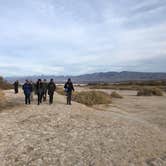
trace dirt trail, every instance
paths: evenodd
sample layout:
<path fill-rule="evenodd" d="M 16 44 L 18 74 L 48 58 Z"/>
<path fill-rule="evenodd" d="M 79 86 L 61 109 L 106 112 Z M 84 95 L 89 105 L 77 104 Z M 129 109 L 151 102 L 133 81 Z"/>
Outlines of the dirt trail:
<path fill-rule="evenodd" d="M 5 110 L 0 113 L 0 165 L 5 166 L 11 165 L 14 166 L 32 165 L 37 166 L 83 166 L 129 166 L 166 166 L 166 134 L 157 126 L 143 119 L 134 117 L 127 113 L 125 113 L 119 108 L 112 106 L 109 107 L 109 111 L 103 111 L 93 108 L 89 108 L 83 105 L 73 102 L 72 106 L 67 106 L 65 103 L 65 98 L 55 93 L 55 103 L 51 106 L 46 103 L 39 106 L 36 105 L 36 102 L 29 106 L 16 106 L 11 109 Z M 9 100 L 19 104 L 23 102 L 23 95 L 21 92 L 19 95 L 15 96 L 12 91 L 6 91 L 6 95 Z"/>

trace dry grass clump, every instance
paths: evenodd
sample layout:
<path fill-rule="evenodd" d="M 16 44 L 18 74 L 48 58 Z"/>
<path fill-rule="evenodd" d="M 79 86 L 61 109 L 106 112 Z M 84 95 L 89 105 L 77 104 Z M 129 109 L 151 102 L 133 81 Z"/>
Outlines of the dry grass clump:
<path fill-rule="evenodd" d="M 66 93 L 63 88 L 59 88 L 59 86 L 56 90 L 57 93 L 61 95 L 66 95 Z"/>
<path fill-rule="evenodd" d="M 118 93 L 115 91 L 114 90 L 111 94 L 111 97 L 114 98 L 120 98 L 120 99 L 124 97 L 122 96 Z"/>
<path fill-rule="evenodd" d="M 0 90 L 0 103 L 4 101 L 5 97 L 4 92 L 3 94 L 2 90 Z"/>
<path fill-rule="evenodd" d="M 18 106 L 22 106 L 20 105 L 22 104 L 18 103 L 12 101 L 8 101 L 5 97 L 5 95 L 1 89 L 0 90 L 0 111 L 7 109 L 14 108 L 12 107 Z"/>
<path fill-rule="evenodd" d="M 140 88 L 137 93 L 137 96 L 163 96 L 163 95 L 162 91 L 158 88 Z"/>
<path fill-rule="evenodd" d="M 86 104 L 84 105 L 90 106 L 100 104 L 110 104 L 111 102 L 111 96 L 103 92 L 97 91 L 86 91 L 82 92 L 77 92 L 73 93 L 73 100 L 79 103 Z"/>
<path fill-rule="evenodd" d="M 2 91 L 1 89 L 0 91 L 0 110 L 4 107 L 5 101 L 5 96 L 3 92 Z"/>
<path fill-rule="evenodd" d="M 4 90 L 12 89 L 14 87 L 12 86 L 14 85 L 10 84 L 3 79 L 4 78 L 0 76 L 0 88 Z"/>

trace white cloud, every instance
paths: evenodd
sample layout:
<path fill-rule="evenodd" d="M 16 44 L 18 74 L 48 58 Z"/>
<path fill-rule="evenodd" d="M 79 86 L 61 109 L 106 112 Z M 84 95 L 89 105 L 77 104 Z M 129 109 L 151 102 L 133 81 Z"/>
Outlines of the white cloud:
<path fill-rule="evenodd" d="M 77 74 L 89 72 L 115 70 L 140 70 L 142 61 L 148 62 L 157 57 L 161 59 L 166 56 L 166 34 L 166 21 L 163 13 L 166 8 L 166 3 L 155 0 L 141 1 L 134 1 L 130 0 L 117 2 L 112 0 L 107 0 L 101 1 L 95 0 L 91 1 L 85 0 L 78 1 L 74 0 L 70 1 L 64 0 L 39 0 L 35 1 L 17 0 L 13 2 L 6 0 L 1 4 L 0 9 L 0 67 L 2 75 L 13 75 L 17 74 L 21 75 L 46 74 Z M 156 71 L 166 71 L 166 69 L 156 66 Z M 155 65 L 148 67 L 147 71 L 155 70 Z M 139 67 L 130 64 L 137 64 Z M 160 63 L 166 63 L 164 60 Z M 17 73 L 18 70 L 22 72 Z"/>

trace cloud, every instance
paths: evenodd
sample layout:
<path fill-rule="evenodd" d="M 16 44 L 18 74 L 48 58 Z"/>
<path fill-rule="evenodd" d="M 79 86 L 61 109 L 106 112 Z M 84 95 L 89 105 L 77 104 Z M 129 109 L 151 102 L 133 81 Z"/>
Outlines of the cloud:
<path fill-rule="evenodd" d="M 78 1 L 74 0 L 69 1 L 67 0 L 38 0 L 34 1 L 30 0 L 16 0 L 12 2 L 8 0 L 2 0 L 0 8 L 0 71 L 4 76 L 15 75 L 54 74 L 58 75 L 65 74 L 81 74 L 91 72 L 115 70 L 118 71 L 122 70 L 157 71 L 166 71 L 164 67 L 165 60 L 162 59 L 166 56 L 166 21 L 164 13 L 166 12 L 166 2 L 157 0 L 137 1 L 128 0 L 124 1 L 106 0 L 101 1 L 97 0 L 82 0 Z M 156 58 L 159 64 L 148 65 L 152 62 L 156 62 Z M 145 69 L 142 64 L 147 64 Z"/>

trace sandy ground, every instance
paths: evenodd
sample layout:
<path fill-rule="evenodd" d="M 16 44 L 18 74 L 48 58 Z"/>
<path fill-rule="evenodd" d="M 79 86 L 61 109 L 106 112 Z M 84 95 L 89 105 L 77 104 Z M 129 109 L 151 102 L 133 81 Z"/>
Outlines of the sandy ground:
<path fill-rule="evenodd" d="M 9 165 L 16 166 L 30 165 L 35 166 L 107 166 L 166 166 L 166 97 L 137 97 L 134 91 L 119 91 L 125 97 L 122 99 L 114 99 L 111 105 L 94 106 L 94 108 L 90 108 L 78 103 L 73 102 L 72 106 L 67 106 L 65 103 L 65 97 L 55 94 L 55 102 L 51 106 L 46 103 L 39 106 L 36 105 L 36 99 L 31 106 L 24 106 L 24 98 L 22 92 L 18 95 L 14 95 L 12 91 L 5 91 L 8 101 L 16 103 L 16 106 L 9 109 L 3 110 L 0 114 L 0 166 L 7 166 Z"/>

